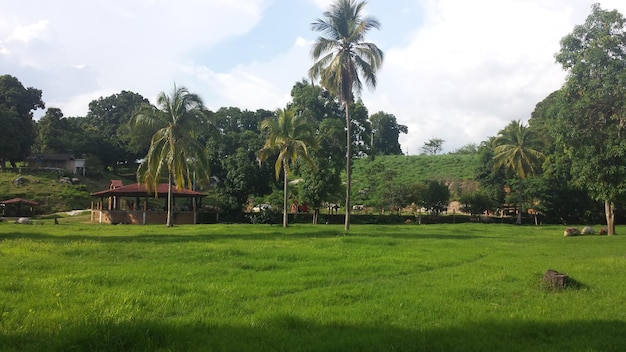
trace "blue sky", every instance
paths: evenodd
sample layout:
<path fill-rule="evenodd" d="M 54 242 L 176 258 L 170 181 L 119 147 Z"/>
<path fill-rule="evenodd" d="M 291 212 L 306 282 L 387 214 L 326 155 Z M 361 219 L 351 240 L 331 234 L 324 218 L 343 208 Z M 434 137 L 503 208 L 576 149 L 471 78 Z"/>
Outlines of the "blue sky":
<path fill-rule="evenodd" d="M 174 2 L 159 0 L 62 0 L 56 1 L 22 0 L 4 3 L 0 12 L 0 74 L 14 74 L 23 84 L 43 90 L 46 107 L 60 107 L 66 116 L 85 116 L 90 101 L 126 90 L 135 91 L 152 101 L 160 91 L 170 91 L 174 83 L 185 86 L 202 97 L 210 109 L 231 106 L 254 110 L 261 108 L 272 110 L 286 105 L 292 85 L 305 77 L 311 64 L 310 47 L 317 34 L 310 30 L 310 23 L 322 15 L 332 0 L 181 0 Z M 565 74 L 554 62 L 554 54 L 559 48 L 559 40 L 587 17 L 594 0 L 369 0 L 366 12 L 383 23 L 380 31 L 373 30 L 368 38 L 386 52 L 377 90 L 363 92 L 362 99 L 371 112 L 384 111 L 395 115 L 399 122 L 409 127 L 409 135 L 401 135 L 402 150 L 415 155 L 429 138 L 443 138 L 445 151 L 452 151 L 468 143 L 478 143 L 495 134 L 511 120 L 527 121 L 536 103 L 563 84 Z M 626 2 L 622 0 L 601 0 L 602 7 L 626 13 Z"/>

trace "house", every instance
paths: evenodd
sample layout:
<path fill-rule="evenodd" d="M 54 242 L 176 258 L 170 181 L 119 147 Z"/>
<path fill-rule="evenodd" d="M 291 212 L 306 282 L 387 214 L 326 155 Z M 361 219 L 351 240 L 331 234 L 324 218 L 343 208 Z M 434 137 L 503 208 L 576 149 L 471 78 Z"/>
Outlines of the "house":
<path fill-rule="evenodd" d="M 85 166 L 85 159 L 76 159 L 73 154 L 67 153 L 51 153 L 47 154 L 35 154 L 26 158 L 27 167 L 34 169 L 43 169 L 61 171 L 65 170 L 73 173 L 74 174 L 79 174 L 84 176 L 86 171 Z"/>

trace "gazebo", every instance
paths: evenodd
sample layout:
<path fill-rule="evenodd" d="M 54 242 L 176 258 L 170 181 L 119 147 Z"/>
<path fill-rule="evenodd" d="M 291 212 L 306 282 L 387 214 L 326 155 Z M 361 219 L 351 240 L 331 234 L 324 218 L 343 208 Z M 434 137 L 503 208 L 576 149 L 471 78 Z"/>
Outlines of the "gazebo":
<path fill-rule="evenodd" d="M 26 215 L 30 216 L 34 214 L 34 210 L 33 207 L 39 205 L 39 203 L 35 201 L 28 200 L 23 198 L 12 198 L 4 201 L 0 201 L 0 204 L 5 205 L 4 214 L 0 214 L 1 215 L 26 216 Z M 30 207 L 28 213 L 22 213 L 22 206 Z"/>
<path fill-rule="evenodd" d="M 165 223 L 167 215 L 167 205 L 168 183 L 160 183 L 156 190 L 149 192 L 144 184 L 137 183 L 125 186 L 118 180 L 112 180 L 109 189 L 90 194 L 101 199 L 97 202 L 92 202 L 91 211 L 91 221 L 99 223 L 124 224 L 144 224 Z M 206 196 L 202 193 L 185 189 L 179 189 L 173 188 L 174 222 L 180 224 L 196 224 L 198 220 L 198 211 L 201 207 L 202 198 Z M 154 199 L 155 194 L 162 204 L 156 205 L 150 204 L 149 199 Z"/>

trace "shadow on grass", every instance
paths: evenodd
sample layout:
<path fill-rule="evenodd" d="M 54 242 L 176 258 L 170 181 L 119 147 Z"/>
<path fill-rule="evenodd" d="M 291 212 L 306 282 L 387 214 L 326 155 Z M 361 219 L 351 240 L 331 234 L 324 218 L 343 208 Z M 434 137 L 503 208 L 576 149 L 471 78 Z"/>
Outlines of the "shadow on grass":
<path fill-rule="evenodd" d="M 445 328 L 434 328 L 426 327 L 410 330 L 387 325 L 359 326 L 336 324 L 317 324 L 288 315 L 275 317 L 248 327 L 200 324 L 183 324 L 148 321 L 113 324 L 108 323 L 74 326 L 63 326 L 57 334 L 6 333 L 0 336 L 0 350 L 39 351 L 234 351 L 240 352 L 255 351 L 623 351 L 626 347 L 626 341 L 622 338 L 626 327 L 625 321 L 578 321 L 564 322 L 502 321 L 470 323 L 461 327 Z"/>
<path fill-rule="evenodd" d="M 341 230 L 332 229 L 315 231 L 305 231 L 299 230 L 292 232 L 288 232 L 282 229 L 278 230 L 264 230 L 256 232 L 237 233 L 221 230 L 211 234 L 201 233 L 208 230 L 204 228 L 199 228 L 199 234 L 178 234 L 166 233 L 166 230 L 148 234 L 133 234 L 134 225 L 120 225 L 128 227 L 128 231 L 121 235 L 101 235 L 97 233 L 102 229 L 97 229 L 90 233 L 81 234 L 51 235 L 37 231 L 36 227 L 31 228 L 27 231 L 22 230 L 9 233 L 0 233 L 0 240 L 23 239 L 31 239 L 51 241 L 78 241 L 87 240 L 103 242 L 151 242 L 168 243 L 191 242 L 208 242 L 222 240 L 270 240 L 274 239 L 287 240 L 298 240 L 310 238 L 341 238 L 357 240 L 371 238 L 390 238 L 396 240 L 427 240 L 431 239 L 444 240 L 468 240 L 484 238 L 484 236 L 477 234 L 465 234 L 461 233 L 451 234 L 441 234 L 425 232 L 418 233 L 395 232 L 387 230 L 375 231 L 367 233 L 359 232 L 353 232 L 347 235 Z M 143 229 L 139 226 L 138 230 Z"/>

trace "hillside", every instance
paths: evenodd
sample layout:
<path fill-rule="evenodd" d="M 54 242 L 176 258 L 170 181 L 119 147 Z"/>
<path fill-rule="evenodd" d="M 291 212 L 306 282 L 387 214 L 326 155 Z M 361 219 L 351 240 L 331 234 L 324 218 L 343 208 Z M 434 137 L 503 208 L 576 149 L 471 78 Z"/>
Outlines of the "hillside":
<path fill-rule="evenodd" d="M 447 154 L 445 155 L 386 156 L 378 156 L 372 160 L 366 158 L 354 160 L 352 178 L 355 192 L 368 187 L 369 181 L 372 177 L 382 178 L 377 183 L 394 182 L 401 184 L 406 184 L 434 180 L 447 182 L 454 196 L 465 190 L 477 188 L 474 179 L 474 173 L 478 165 L 479 160 L 475 154 Z"/>
<path fill-rule="evenodd" d="M 20 173 L 9 169 L 4 171 L 0 171 L 0 200 L 5 200 L 13 198 L 23 198 L 37 202 L 41 205 L 35 207 L 35 213 L 40 214 L 89 208 L 92 200 L 90 193 L 108 188 L 109 184 L 111 178 L 120 178 L 119 176 L 103 177 L 96 179 L 73 175 L 66 175 L 72 178 L 77 177 L 79 181 L 72 184 L 59 182 L 60 178 L 65 175 L 57 172 L 49 172 L 33 171 Z M 20 182 L 14 182 L 17 178 L 21 178 Z M 130 180 L 124 182 L 129 183 L 134 181 Z"/>

